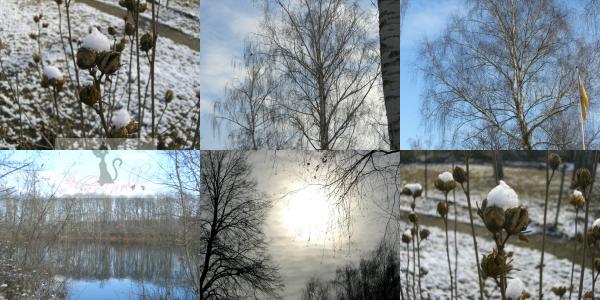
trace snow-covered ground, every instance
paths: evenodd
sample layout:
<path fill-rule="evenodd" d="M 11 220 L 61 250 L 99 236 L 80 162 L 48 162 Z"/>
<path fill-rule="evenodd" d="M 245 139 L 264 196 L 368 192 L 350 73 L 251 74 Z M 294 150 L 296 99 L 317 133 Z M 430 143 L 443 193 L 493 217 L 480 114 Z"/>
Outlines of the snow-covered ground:
<path fill-rule="evenodd" d="M 429 272 L 423 279 L 422 284 L 425 299 L 448 299 L 450 290 L 445 248 L 445 235 L 442 229 L 434 227 L 425 227 L 431 231 L 430 237 L 422 243 L 421 256 L 421 267 Z M 472 239 L 469 234 L 457 233 L 458 250 L 458 299 L 478 299 L 479 290 Z M 506 250 L 513 252 L 513 270 L 510 275 L 521 279 L 525 285 L 527 292 L 537 299 L 539 280 L 539 266 L 541 252 L 537 250 L 509 245 Z M 564 286 L 569 287 L 571 261 L 564 259 L 560 259 L 546 251 L 544 260 L 545 264 L 543 281 L 544 299 L 559 299 L 551 291 L 552 287 Z M 485 284 L 485 294 L 488 299 L 500 299 L 499 291 L 492 279 L 486 279 Z M 477 241 L 480 256 L 489 254 L 494 246 L 493 242 L 488 238 L 479 237 Z M 402 268 L 401 278 L 403 289 L 406 290 L 406 246 L 402 243 L 400 256 Z M 588 269 L 584 279 L 584 285 L 586 292 L 591 286 L 591 273 Z M 450 232 L 450 253 L 453 270 L 454 268 L 454 261 L 453 232 Z M 576 263 L 574 278 L 574 284 L 578 285 L 580 268 Z M 411 225 L 405 224 L 404 229 Z M 412 259 L 410 268 L 412 273 Z"/>
<path fill-rule="evenodd" d="M 43 64 L 57 67 L 64 74 L 66 81 L 65 90 L 59 93 L 59 100 L 62 128 L 60 137 L 81 137 L 79 126 L 79 105 L 73 95 L 75 87 L 75 74 L 67 42 L 68 63 L 65 62 L 65 55 L 60 41 L 58 9 L 54 1 L 39 1 L 3 0 L 0 4 L 0 37 L 6 49 L 0 51 L 0 57 L 8 77 L 0 76 L 0 126 L 3 146 L 15 146 L 20 140 L 21 130 L 19 119 L 23 120 L 23 142 L 39 146 L 43 135 L 53 123 L 52 103 L 50 91 L 40 86 L 41 77 L 32 57 L 38 50 L 37 41 L 30 38 L 30 33 L 37 33 L 37 26 L 33 20 L 33 16 L 43 12 L 42 23 L 47 23 L 48 27 L 43 29 L 40 39 L 42 44 L 41 51 Z M 199 108 L 199 52 L 177 43 L 166 37 L 158 37 L 155 70 L 155 83 L 157 131 L 168 147 L 181 148 L 191 146 Z M 88 32 L 91 26 L 99 27 L 100 31 L 108 36 L 108 27 L 113 26 L 119 31 L 117 42 L 122 36 L 123 20 L 118 16 L 106 14 L 75 0 L 71 6 L 71 20 L 75 52 L 79 47 L 79 43 Z M 111 87 L 116 90 L 114 98 L 109 100 L 114 111 L 127 106 L 128 100 L 128 75 L 130 55 L 130 46 L 128 42 L 121 56 L 121 66 L 117 74 L 113 76 Z M 140 59 L 140 73 L 142 100 L 146 99 L 145 111 L 143 115 L 142 138 L 147 139 L 150 133 L 151 116 L 150 107 L 150 89 L 147 85 L 149 76 L 148 58 L 141 52 Z M 84 118 L 88 127 L 86 131 L 88 137 L 100 137 L 100 119 L 94 111 L 85 106 Z M 133 93 L 129 109 L 130 114 L 136 119 L 138 115 L 137 100 L 137 85 L 134 81 L 131 87 Z M 19 74 L 19 104 L 13 99 L 8 80 L 15 86 L 17 71 Z M 79 71 L 82 85 L 91 83 L 91 77 L 87 71 Z M 174 94 L 173 101 L 166 106 L 164 99 L 167 90 L 172 90 Z M 61 6 L 63 37 L 67 35 L 64 6 Z M 135 56 L 132 65 L 132 81 L 136 79 Z M 22 107 L 22 116 L 18 112 L 18 104 Z M 147 28 L 141 28 L 141 32 L 146 32 Z M 171 3 L 184 3 L 180 0 Z M 188 20 L 190 24 L 197 24 Z"/>
<path fill-rule="evenodd" d="M 199 35 L 200 18 L 199 18 L 200 0 L 158 0 L 155 7 L 158 14 L 158 19 L 161 23 L 190 35 L 195 36 Z M 119 0 L 94 0 L 97 1 L 108 3 L 112 5 L 118 6 Z M 145 12 L 141 14 L 145 17 L 150 18 L 152 17 L 150 8 Z M 151 2 L 148 2 L 148 7 L 151 8 Z M 141 1 L 139 2 L 143 3 L 146 1 Z"/>

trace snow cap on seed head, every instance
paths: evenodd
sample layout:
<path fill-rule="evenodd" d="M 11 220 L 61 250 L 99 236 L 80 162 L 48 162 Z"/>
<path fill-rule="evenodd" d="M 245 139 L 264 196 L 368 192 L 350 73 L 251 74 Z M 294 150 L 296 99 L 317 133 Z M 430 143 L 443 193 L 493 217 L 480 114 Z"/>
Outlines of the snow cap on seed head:
<path fill-rule="evenodd" d="M 404 185 L 404 193 L 414 197 L 416 196 L 416 197 L 420 196 L 420 195 L 422 191 L 422 185 L 418 183 L 409 183 Z"/>
<path fill-rule="evenodd" d="M 599 218 L 595 220 L 592 225 L 592 228 L 596 228 L 600 229 L 600 218 Z"/>
<path fill-rule="evenodd" d="M 498 185 L 491 190 L 488 194 L 487 199 L 487 207 L 491 207 L 493 206 L 501 208 L 505 210 L 510 208 L 517 207 L 520 205 L 517 193 L 510 187 L 504 181 L 500 180 Z"/>
<path fill-rule="evenodd" d="M 105 35 L 98 31 L 98 29 L 92 26 L 92 32 L 83 38 L 82 47 L 99 52 L 110 51 L 111 47 L 111 43 L 109 39 Z"/>
<path fill-rule="evenodd" d="M 506 287 L 506 293 L 505 293 L 508 300 L 518 300 L 519 298 L 523 293 L 525 289 L 525 287 L 523 283 L 520 279 L 515 277 L 516 278 L 508 279 L 507 289 Z"/>
<path fill-rule="evenodd" d="M 407 244 L 411 242 L 412 238 L 412 233 L 411 229 L 407 229 L 402 235 L 402 241 Z"/>
<path fill-rule="evenodd" d="M 44 66 L 43 74 L 47 79 L 52 80 L 59 80 L 59 81 L 63 80 L 63 75 L 61 71 L 57 68 L 52 66 L 46 66 L 45 68 Z"/>
<path fill-rule="evenodd" d="M 452 173 L 451 173 L 447 171 L 438 175 L 438 180 L 439 178 L 442 182 L 446 183 L 454 180 Z"/>
<path fill-rule="evenodd" d="M 131 119 L 129 112 L 125 109 L 121 109 L 115 112 L 114 113 L 112 119 L 112 124 L 117 128 L 122 128 L 126 127 L 129 123 Z"/>

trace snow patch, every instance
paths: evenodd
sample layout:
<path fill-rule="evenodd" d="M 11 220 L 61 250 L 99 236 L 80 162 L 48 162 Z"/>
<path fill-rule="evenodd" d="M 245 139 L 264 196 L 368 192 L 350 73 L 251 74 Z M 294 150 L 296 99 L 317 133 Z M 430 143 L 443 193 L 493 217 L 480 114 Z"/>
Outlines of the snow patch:
<path fill-rule="evenodd" d="M 446 171 L 438 175 L 438 179 L 445 183 L 449 182 L 454 181 L 454 179 L 452 173 Z"/>
<path fill-rule="evenodd" d="M 99 52 L 109 51 L 111 47 L 111 43 L 109 39 L 105 35 L 100 32 L 94 27 L 91 33 L 84 37 L 82 44 L 82 47 L 87 49 L 92 50 Z"/>
<path fill-rule="evenodd" d="M 517 193 L 510 187 L 504 181 L 500 180 L 498 185 L 491 190 L 488 194 L 487 199 L 487 206 L 490 207 L 495 206 L 506 210 L 510 208 L 517 207 L 520 205 Z"/>
<path fill-rule="evenodd" d="M 131 119 L 129 112 L 126 109 L 122 109 L 115 112 L 114 113 L 112 119 L 112 124 L 117 128 L 121 128 L 126 127 L 129 123 Z"/>
<path fill-rule="evenodd" d="M 59 80 L 63 80 L 63 75 L 61 71 L 57 68 L 52 66 L 45 66 L 43 72 L 44 76 L 51 80 L 54 79 Z"/>
<path fill-rule="evenodd" d="M 514 279 L 508 279 L 508 282 L 506 290 L 506 295 L 507 299 L 512 300 L 518 300 L 525 288 L 525 287 L 521 279 L 517 278 L 512 278 Z"/>

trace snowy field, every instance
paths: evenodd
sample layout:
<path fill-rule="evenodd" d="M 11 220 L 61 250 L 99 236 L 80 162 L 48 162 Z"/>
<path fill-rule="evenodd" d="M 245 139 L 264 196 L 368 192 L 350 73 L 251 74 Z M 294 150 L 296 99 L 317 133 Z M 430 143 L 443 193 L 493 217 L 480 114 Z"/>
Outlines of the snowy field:
<path fill-rule="evenodd" d="M 32 20 L 36 14 L 43 13 L 41 24 L 47 23 L 47 28 L 40 28 L 41 56 L 43 64 L 57 67 L 63 74 L 66 81 L 64 90 L 58 94 L 62 127 L 58 137 L 81 137 L 79 122 L 79 104 L 73 94 L 75 87 L 75 73 L 69 50 L 64 5 L 60 7 L 63 19 L 59 19 L 57 4 L 53 1 L 39 1 L 3 0 L 0 6 L 0 37 L 5 49 L 0 51 L 4 73 L 0 78 L 0 125 L 3 148 L 30 147 L 40 148 L 44 144 L 44 136 L 52 136 L 46 132 L 53 119 L 51 93 L 40 85 L 41 79 L 40 66 L 35 64 L 32 57 L 38 50 L 37 40 L 30 38 L 31 33 L 37 34 L 37 24 Z M 161 147 L 174 148 L 191 148 L 196 126 L 199 108 L 199 53 L 166 37 L 159 36 L 157 43 L 155 73 L 156 116 L 158 139 L 165 143 Z M 106 99 L 109 105 L 108 114 L 110 121 L 110 112 L 129 107 L 128 112 L 136 121 L 138 117 L 136 70 L 136 59 L 130 55 L 131 46 L 128 42 L 121 55 L 121 66 L 110 82 L 103 87 L 103 92 L 112 91 L 110 99 Z M 110 25 L 117 29 L 116 41 L 121 40 L 124 23 L 121 15 L 109 15 L 77 1 L 71 3 L 71 17 L 73 44 L 76 53 L 82 39 L 89 33 L 91 26 L 97 27 L 104 35 L 109 36 L 108 29 Z M 151 128 L 149 73 L 150 68 L 147 55 L 140 51 L 140 87 L 142 103 L 142 140 L 148 140 Z M 87 137 L 101 137 L 100 119 L 94 111 L 84 105 L 84 114 Z M 80 70 L 81 85 L 90 84 L 92 79 L 88 72 Z M 59 23 L 61 23 L 68 58 L 66 63 L 59 33 Z M 18 72 L 19 104 L 11 92 L 16 85 Z M 172 102 L 166 104 L 165 97 L 168 90 L 172 90 L 174 95 Z M 185 1 L 172 1 L 174 7 L 183 7 Z M 130 65 L 132 70 L 131 87 L 128 78 Z M 194 20 L 186 20 L 188 24 L 197 25 Z M 140 35 L 150 29 L 140 28 Z M 128 93 L 132 90 L 131 101 Z M 19 105 L 23 111 L 19 115 Z"/>

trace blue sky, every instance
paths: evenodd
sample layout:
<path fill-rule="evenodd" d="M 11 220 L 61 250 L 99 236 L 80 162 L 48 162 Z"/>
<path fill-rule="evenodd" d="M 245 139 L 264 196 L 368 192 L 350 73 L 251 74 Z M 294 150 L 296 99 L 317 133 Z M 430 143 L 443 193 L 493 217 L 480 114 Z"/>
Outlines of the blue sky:
<path fill-rule="evenodd" d="M 256 32 L 262 17 L 262 10 L 254 1 L 224 0 L 220 1 L 202 1 L 200 10 L 201 30 L 200 74 L 201 90 L 201 127 L 202 149 L 227 149 L 226 131 L 217 132 L 213 130 L 212 121 L 212 103 L 221 99 L 227 82 L 239 76 L 240 71 L 233 68 L 232 63 L 235 58 L 242 56 L 243 42 L 249 33 Z"/>
<path fill-rule="evenodd" d="M 115 179 L 115 171 L 112 166 L 113 160 L 120 158 L 123 162 L 121 166 L 117 165 L 118 175 L 113 183 L 101 185 L 98 183 L 100 176 L 100 158 L 95 156 L 93 151 L 3 151 L 3 156 L 10 155 L 10 160 L 25 161 L 34 161 L 42 170 L 40 175 L 47 191 L 57 191 L 57 195 L 64 195 L 82 193 L 105 194 L 116 196 L 154 195 L 167 192 L 166 188 L 160 184 L 163 167 L 167 165 L 166 152 L 160 151 L 111 151 L 104 157 L 111 177 Z M 18 172 L 6 180 L 7 185 L 18 189 L 23 185 L 25 172 Z"/>
<path fill-rule="evenodd" d="M 401 41 L 401 87 L 400 91 L 401 103 L 401 149 L 410 149 L 412 140 L 420 140 L 427 149 L 438 145 L 432 144 L 427 140 L 437 141 L 440 137 L 438 133 L 424 128 L 420 117 L 420 94 L 423 87 L 423 81 L 418 70 L 419 57 L 418 53 L 421 42 L 425 39 L 434 39 L 442 32 L 453 13 L 459 13 L 462 6 L 464 11 L 464 0 L 448 0 L 444 1 L 430 0 L 421 0 L 417 1 L 411 1 L 403 22 Z"/>

